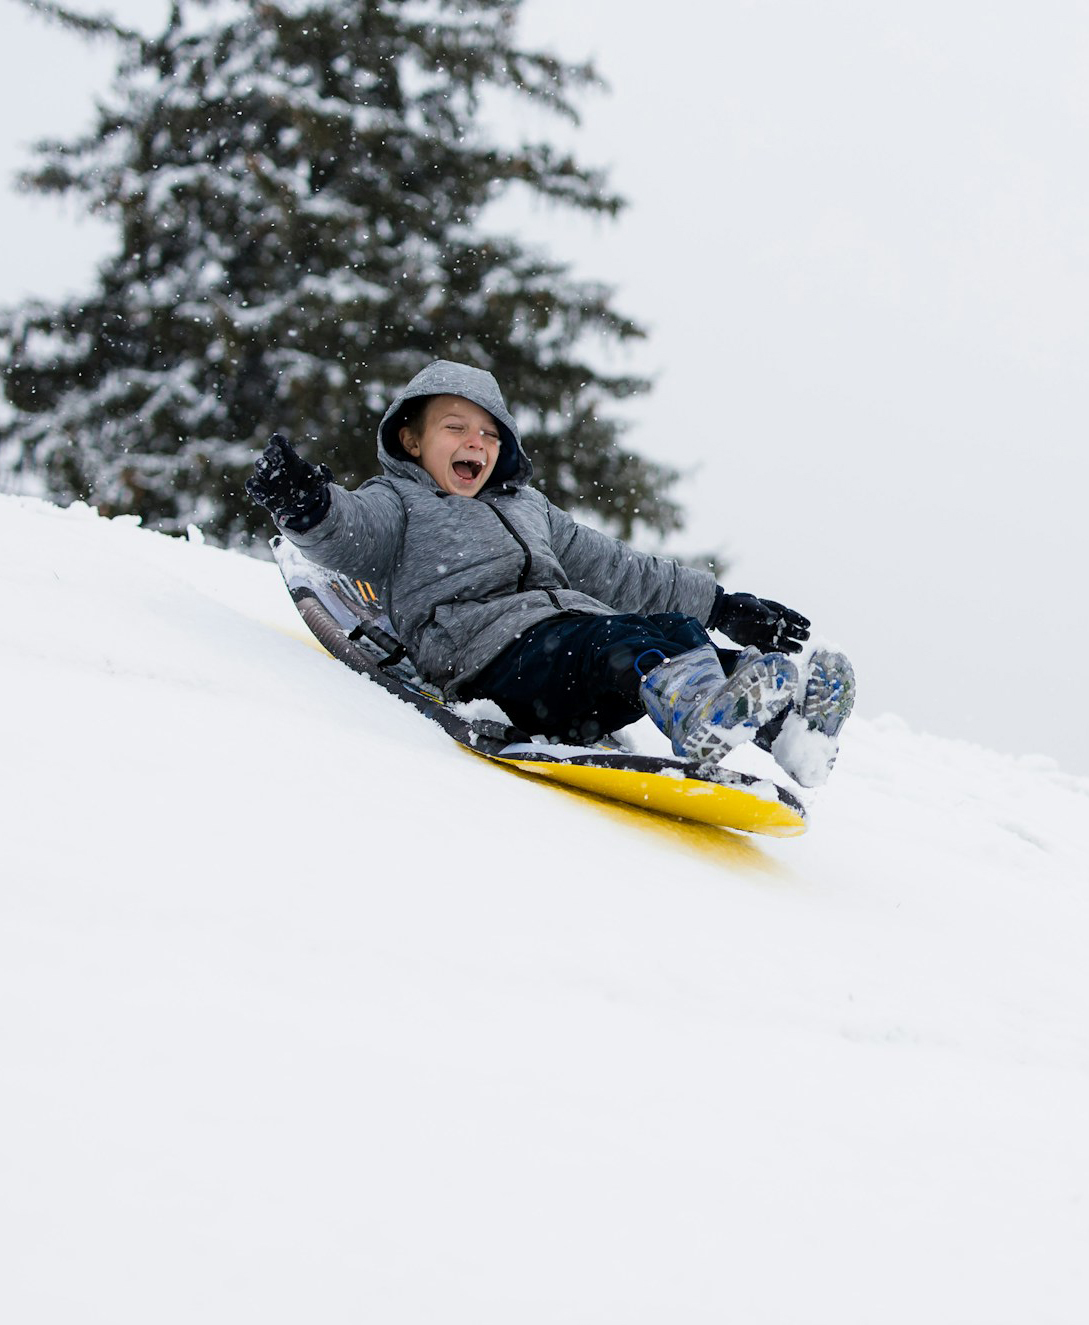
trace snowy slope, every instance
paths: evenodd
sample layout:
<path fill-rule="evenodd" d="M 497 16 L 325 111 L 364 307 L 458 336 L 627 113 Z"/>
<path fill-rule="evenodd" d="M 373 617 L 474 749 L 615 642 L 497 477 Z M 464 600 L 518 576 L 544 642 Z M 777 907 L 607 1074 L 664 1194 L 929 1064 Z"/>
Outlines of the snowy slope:
<path fill-rule="evenodd" d="M 306 646 L 273 566 L 93 515 L 0 497 L 4 883 L 1 892 L 0 1317 L 23 1325 L 223 1322 L 540 1323 L 1067 1323 L 1089 1320 L 1089 882 L 1085 845 L 1089 784 L 1046 765 L 910 732 L 897 719 L 855 723 L 805 839 L 749 840 L 614 808 L 508 773 L 462 751 L 399 702 Z"/>

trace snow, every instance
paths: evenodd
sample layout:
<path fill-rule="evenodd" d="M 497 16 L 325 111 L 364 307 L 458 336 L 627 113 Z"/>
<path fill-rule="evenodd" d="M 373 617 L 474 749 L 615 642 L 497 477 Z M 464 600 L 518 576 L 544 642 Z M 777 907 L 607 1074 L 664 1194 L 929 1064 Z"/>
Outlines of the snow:
<path fill-rule="evenodd" d="M 4 882 L 0 923 L 0 1170 L 1 1314 L 18 1322 L 384 1322 L 744 1322 L 748 1325 L 1083 1322 L 1089 1314 L 1089 982 L 1084 832 L 1089 783 L 1054 766 L 912 731 L 895 716 L 849 723 L 839 764 L 801 840 L 748 839 L 616 807 L 503 770 L 461 750 L 409 708 L 310 647 L 272 565 L 72 508 L 1 497 Z"/>

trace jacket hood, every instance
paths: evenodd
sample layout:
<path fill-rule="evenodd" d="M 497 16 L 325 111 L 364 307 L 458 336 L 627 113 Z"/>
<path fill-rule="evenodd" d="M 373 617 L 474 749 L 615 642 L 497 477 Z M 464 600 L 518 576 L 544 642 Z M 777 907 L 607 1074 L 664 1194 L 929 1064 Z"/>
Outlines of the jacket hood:
<path fill-rule="evenodd" d="M 522 446 L 517 424 L 507 409 L 498 383 L 491 373 L 468 365 L 442 360 L 433 362 L 416 375 L 390 405 L 380 423 L 378 437 L 378 458 L 385 472 L 397 477 L 411 477 L 419 473 L 420 467 L 402 448 L 395 423 L 396 416 L 406 402 L 416 397 L 447 394 L 463 397 L 490 413 L 498 424 L 500 436 L 500 452 L 495 468 L 484 488 L 489 488 L 510 482 L 520 485 L 528 482 L 533 472 L 532 465 Z"/>

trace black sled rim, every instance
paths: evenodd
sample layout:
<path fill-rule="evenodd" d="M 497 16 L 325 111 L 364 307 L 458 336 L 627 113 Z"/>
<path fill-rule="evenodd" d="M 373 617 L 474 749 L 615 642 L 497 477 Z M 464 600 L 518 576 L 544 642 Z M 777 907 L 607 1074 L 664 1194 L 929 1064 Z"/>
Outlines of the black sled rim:
<path fill-rule="evenodd" d="M 285 577 L 290 595 L 307 628 L 324 649 L 355 672 L 365 675 L 442 727 L 456 742 L 484 756 L 529 764 L 571 764 L 652 775 L 669 774 L 713 786 L 724 786 L 740 790 L 773 787 L 780 802 L 805 820 L 806 808 L 792 793 L 771 779 L 761 778 L 733 770 L 716 770 L 709 775 L 693 762 L 673 758 L 642 755 L 631 752 L 587 749 L 576 754 L 560 754 L 515 728 L 496 721 L 466 718 L 453 711 L 437 693 L 430 694 L 387 670 L 406 655 L 400 641 L 357 613 L 355 627 L 349 630 L 336 621 L 315 590 L 297 581 L 293 583 Z"/>
<path fill-rule="evenodd" d="M 712 778 L 701 772 L 696 765 L 682 760 L 620 752 L 588 750 L 578 756 L 553 754 L 546 745 L 527 750 L 521 747 L 534 744 L 526 734 L 498 723 L 469 721 L 446 707 L 442 702 L 391 676 L 369 650 L 350 638 L 334 620 L 311 589 L 295 588 L 290 593 L 305 624 L 321 645 L 338 660 L 360 674 L 366 675 L 437 723 L 458 742 L 483 755 L 529 763 L 579 763 L 587 766 L 659 775 L 667 771 L 680 773 L 689 780 L 748 789 L 757 785 L 774 785 L 780 802 L 804 817 L 805 807 L 787 790 L 769 780 L 730 770 Z"/>

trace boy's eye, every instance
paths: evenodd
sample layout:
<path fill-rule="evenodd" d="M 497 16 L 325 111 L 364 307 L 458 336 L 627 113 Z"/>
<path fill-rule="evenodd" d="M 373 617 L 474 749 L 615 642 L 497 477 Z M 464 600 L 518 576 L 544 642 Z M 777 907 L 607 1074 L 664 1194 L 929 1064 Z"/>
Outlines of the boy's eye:
<path fill-rule="evenodd" d="M 461 433 L 467 431 L 467 424 L 451 421 L 443 425 L 447 431 L 451 431 L 457 433 Z M 480 432 L 482 437 L 490 441 L 498 443 L 500 439 L 498 432 L 490 429 L 482 429 Z"/>

